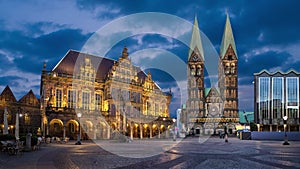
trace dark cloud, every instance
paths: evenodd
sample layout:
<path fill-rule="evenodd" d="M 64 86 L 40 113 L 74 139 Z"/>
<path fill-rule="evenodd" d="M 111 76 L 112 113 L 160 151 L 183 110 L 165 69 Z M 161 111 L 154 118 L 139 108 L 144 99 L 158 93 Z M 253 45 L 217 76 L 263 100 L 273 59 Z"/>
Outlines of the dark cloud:
<path fill-rule="evenodd" d="M 290 54 L 286 52 L 282 52 L 268 51 L 269 52 L 262 53 L 257 55 L 251 56 L 247 59 L 248 58 L 240 58 L 239 63 L 239 74 L 240 76 L 244 76 L 250 73 L 252 73 L 250 74 L 256 73 L 264 69 L 268 70 L 272 68 L 281 67 L 291 56 Z"/>
<path fill-rule="evenodd" d="M 292 68 L 299 71 L 300 63 L 298 56 L 293 56 L 283 48 L 299 43 L 300 36 L 299 32 L 300 22 L 298 22 L 298 13 L 300 1 L 295 0 L 256 1 L 254 2 L 245 0 L 235 1 L 226 0 L 224 1 L 200 1 L 176 2 L 169 0 L 161 1 L 157 0 L 147 1 L 140 1 L 136 0 L 128 1 L 123 1 L 115 0 L 109 1 L 87 0 L 77 0 L 77 8 L 93 14 L 99 21 L 106 20 L 111 20 L 121 16 L 142 12 L 161 12 L 176 15 L 192 22 L 196 14 L 199 22 L 200 30 L 204 32 L 218 51 L 222 38 L 226 16 L 225 11 L 227 10 L 230 16 L 239 58 L 239 85 L 249 85 L 252 81 L 253 77 L 253 73 L 259 72 L 263 69 L 271 70 L 276 69 L 287 71 Z M 82 33 L 87 30 L 74 29 L 69 25 L 61 25 L 55 24 L 55 19 L 43 22 L 32 22 L 21 24 L 23 27 L 19 29 L 10 30 L 4 24 L 9 22 L 2 17 L 0 24 L 5 26 L 0 28 L 0 54 L 1 70 L 8 70 L 12 67 L 16 67 L 24 72 L 28 72 L 39 75 L 44 61 L 48 60 L 47 68 L 50 69 L 60 60 L 69 49 L 80 50 L 82 46 L 92 33 Z M 185 62 L 187 61 L 188 47 L 173 39 L 171 43 L 167 38 L 160 35 L 145 35 L 142 39 L 143 43 L 140 45 L 135 37 L 127 38 L 116 45 L 107 53 L 107 57 L 117 59 L 121 54 L 124 45 L 128 46 L 129 54 L 139 50 L 146 49 L 155 43 L 155 47 L 165 49 L 179 57 Z M 166 82 L 170 81 L 169 85 L 172 86 L 174 82 L 168 76 L 155 70 L 151 71 L 156 81 L 161 84 L 163 88 L 167 87 Z M 20 79 L 10 76 L 0 79 L 0 85 L 14 83 L 9 79 Z M 265 47 L 272 47 L 272 49 L 259 53 L 252 52 Z M 247 107 L 246 101 L 241 103 L 241 107 Z M 240 92 L 253 92 L 251 91 L 244 91 L 242 87 Z M 40 86 L 31 86 L 36 90 Z M 42 14 L 36 14 L 37 17 L 42 17 Z M 174 46 L 166 49 L 167 45 Z M 245 97 L 243 93 L 241 100 Z"/>
<path fill-rule="evenodd" d="M 0 41 L 1 50 L 10 51 L 14 59 L 12 64 L 22 70 L 27 71 L 25 72 L 39 73 L 42 67 L 44 61 L 48 60 L 50 66 L 54 66 L 64 55 L 69 49 L 73 49 L 80 50 L 84 43 L 88 39 L 89 35 L 83 34 L 80 30 L 68 29 L 63 29 L 47 34 L 43 34 L 38 37 L 34 37 L 28 36 L 23 32 L 19 31 L 0 31 L 0 36 L 2 37 Z M 42 31 L 38 28 L 37 24 L 33 25 L 33 29 L 39 30 L 41 31 L 36 31 L 42 33 Z"/>

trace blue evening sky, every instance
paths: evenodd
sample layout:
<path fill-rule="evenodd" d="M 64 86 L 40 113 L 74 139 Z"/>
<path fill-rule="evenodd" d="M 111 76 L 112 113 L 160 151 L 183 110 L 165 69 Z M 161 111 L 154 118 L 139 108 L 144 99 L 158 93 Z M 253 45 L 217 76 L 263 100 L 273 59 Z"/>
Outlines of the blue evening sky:
<path fill-rule="evenodd" d="M 286 71 L 293 69 L 300 72 L 300 32 L 299 11 L 300 1 L 295 0 L 251 1 L 239 0 L 241 1 L 225 0 L 220 1 L 212 0 L 202 1 L 198 0 L 190 1 L 159 0 L 143 1 L 138 0 L 106 1 L 93 0 L 63 1 L 55 0 L 49 1 L 45 0 L 35 1 L 10 1 L 0 0 L 0 93 L 8 84 L 18 100 L 31 89 L 39 97 L 40 76 L 44 61 L 47 61 L 47 69 L 51 70 L 70 48 L 80 51 L 85 43 L 95 32 L 116 19 L 132 14 L 146 12 L 159 12 L 174 15 L 192 23 L 196 14 L 200 29 L 209 39 L 218 53 L 224 28 L 226 16 L 226 11 L 229 13 L 234 34 L 239 60 L 239 110 L 253 111 L 253 73 L 259 72 L 264 69 L 271 71 L 279 70 Z M 120 55 L 124 43 L 128 48 L 129 54 L 140 51 L 151 48 L 163 49 L 177 56 L 185 62 L 188 54 L 188 48 L 175 38 L 167 37 L 157 34 L 139 34 L 123 40 L 117 44 L 105 55 L 115 59 Z M 175 110 L 180 107 L 178 84 L 174 83 L 174 79 L 166 73 L 154 69 L 151 70 L 153 78 L 165 91 L 172 89 L 174 96 L 170 114 L 175 114 Z M 152 50 L 144 60 L 159 61 L 161 56 L 158 50 Z M 170 25 L 170 29 L 175 29 L 175 25 Z"/>

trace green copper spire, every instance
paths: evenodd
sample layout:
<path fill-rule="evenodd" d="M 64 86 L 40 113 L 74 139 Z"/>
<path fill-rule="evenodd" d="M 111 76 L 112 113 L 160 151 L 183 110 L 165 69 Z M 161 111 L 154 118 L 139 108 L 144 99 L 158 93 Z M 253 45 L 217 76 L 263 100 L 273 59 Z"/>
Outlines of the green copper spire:
<path fill-rule="evenodd" d="M 191 40 L 190 43 L 188 58 L 188 60 L 190 60 L 190 56 L 191 58 L 193 52 L 200 52 L 199 53 L 201 58 L 204 62 L 204 58 L 202 44 L 200 35 L 200 31 L 198 25 L 197 16 L 195 16 L 194 23 L 193 27 Z M 195 51 L 196 47 L 198 49 Z"/>
<path fill-rule="evenodd" d="M 236 47 L 234 39 L 232 30 L 230 21 L 228 13 L 227 14 L 226 23 L 225 25 L 222 41 L 220 49 L 220 57 L 223 58 L 224 58 L 226 52 L 230 44 L 231 44 L 232 47 L 234 52 L 235 52 L 236 57 L 237 56 Z"/>

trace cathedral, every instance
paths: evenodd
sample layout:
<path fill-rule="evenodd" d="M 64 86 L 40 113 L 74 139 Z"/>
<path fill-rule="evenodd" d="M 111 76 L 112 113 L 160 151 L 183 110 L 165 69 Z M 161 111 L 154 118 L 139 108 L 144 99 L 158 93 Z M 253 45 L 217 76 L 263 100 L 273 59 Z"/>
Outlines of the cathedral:
<path fill-rule="evenodd" d="M 169 129 L 173 123 L 169 113 L 169 105 L 172 97 L 171 92 L 163 92 L 159 86 L 152 80 L 152 76 L 150 72 L 146 73 L 132 63 L 126 48 L 124 46 L 121 56 L 116 60 L 70 50 L 67 53 L 57 64 L 52 70 L 48 71 L 45 64 L 42 72 L 40 97 L 41 95 L 41 106 L 42 124 L 41 128 L 43 135 L 48 135 L 58 137 L 67 137 L 75 139 L 80 131 L 82 139 L 114 139 L 125 135 L 131 138 L 154 138 L 169 137 Z"/>
<path fill-rule="evenodd" d="M 206 55 L 205 55 L 202 44 L 198 24 L 197 18 L 195 18 L 189 50 L 187 63 L 188 81 L 188 97 L 186 105 L 185 115 L 182 119 L 186 119 L 184 123 L 189 131 L 193 130 L 196 135 L 204 135 L 217 134 L 224 131 L 227 127 L 227 133 L 234 133 L 236 124 L 239 122 L 238 109 L 238 60 L 235 43 L 230 21 L 228 14 L 227 16 L 223 36 L 220 48 L 220 52 L 218 60 L 218 84 L 212 84 L 208 88 L 204 82 L 205 76 L 204 77 L 205 65 L 205 57 L 211 57 Z"/>

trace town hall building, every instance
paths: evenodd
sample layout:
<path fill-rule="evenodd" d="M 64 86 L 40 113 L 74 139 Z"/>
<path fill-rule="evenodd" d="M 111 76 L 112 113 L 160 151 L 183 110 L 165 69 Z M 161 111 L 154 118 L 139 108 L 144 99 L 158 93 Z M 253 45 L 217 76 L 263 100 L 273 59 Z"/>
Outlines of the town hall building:
<path fill-rule="evenodd" d="M 173 123 L 169 113 L 169 105 L 172 97 L 171 92 L 163 92 L 159 86 L 152 80 L 152 76 L 150 72 L 146 73 L 132 63 L 125 46 L 118 60 L 116 60 L 70 50 L 66 54 L 52 70 L 46 71 L 46 63 L 42 72 L 40 97 L 41 101 L 42 129 L 43 135 L 49 135 L 57 137 L 67 137 L 76 139 L 81 127 L 81 137 L 84 139 L 109 139 L 118 138 L 115 136 L 127 136 L 131 138 L 160 138 L 169 136 L 169 129 Z"/>

